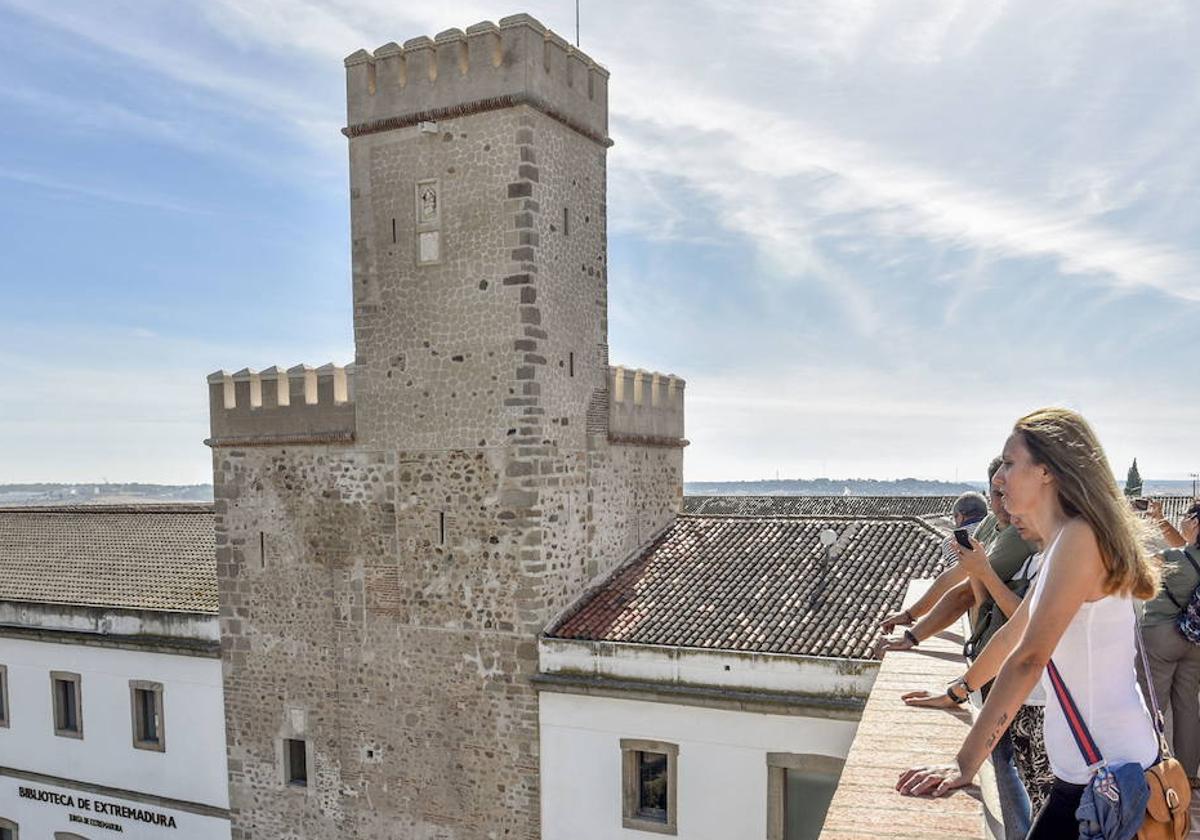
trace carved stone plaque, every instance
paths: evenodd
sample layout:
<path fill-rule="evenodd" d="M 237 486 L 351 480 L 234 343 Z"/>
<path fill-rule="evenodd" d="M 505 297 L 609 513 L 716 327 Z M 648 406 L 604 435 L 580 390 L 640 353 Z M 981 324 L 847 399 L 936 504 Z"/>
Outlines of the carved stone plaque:
<path fill-rule="evenodd" d="M 435 180 L 417 182 L 416 201 L 416 216 L 418 225 L 429 225 L 438 223 L 440 216 L 440 204 L 439 183 Z"/>
<path fill-rule="evenodd" d="M 440 231 L 427 231 L 418 233 L 418 263 L 437 263 L 440 259 Z"/>

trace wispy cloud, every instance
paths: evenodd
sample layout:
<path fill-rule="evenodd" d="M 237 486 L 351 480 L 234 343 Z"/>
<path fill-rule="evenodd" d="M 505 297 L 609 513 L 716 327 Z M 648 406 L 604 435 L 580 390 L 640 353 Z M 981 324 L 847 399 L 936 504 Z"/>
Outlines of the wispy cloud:
<path fill-rule="evenodd" d="M 210 210 L 194 206 L 165 197 L 67 180 L 40 173 L 4 168 L 0 168 L 0 180 L 24 184 L 62 195 L 83 197 L 121 204 L 191 214 L 211 214 Z"/>
<path fill-rule="evenodd" d="M 949 173 L 931 171 L 889 158 L 886 152 L 849 137 L 834 136 L 797 118 L 696 92 L 691 85 L 672 86 L 659 75 L 652 84 L 633 81 L 634 94 L 614 106 L 623 118 L 653 127 L 622 163 L 641 170 L 681 179 L 721 203 L 715 214 L 730 227 L 760 243 L 768 251 L 786 250 L 790 259 L 813 263 L 805 241 L 824 217 L 858 215 L 862 234 L 885 238 L 904 237 L 975 248 L 998 257 L 1051 257 L 1065 273 L 1099 275 L 1119 288 L 1147 287 L 1190 301 L 1200 301 L 1200 274 L 1193 253 L 1038 206 L 1027 198 L 1008 196 L 960 182 Z M 820 174 L 830 180 L 806 196 L 790 193 L 786 178 Z M 663 142 L 664 137 L 685 133 L 693 138 L 685 152 Z"/>

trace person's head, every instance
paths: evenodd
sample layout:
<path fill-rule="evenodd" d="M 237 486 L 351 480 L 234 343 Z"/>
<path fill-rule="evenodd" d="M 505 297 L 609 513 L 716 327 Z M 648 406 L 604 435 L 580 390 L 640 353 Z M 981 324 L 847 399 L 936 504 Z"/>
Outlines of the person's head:
<path fill-rule="evenodd" d="M 1194 545 L 1200 548 L 1200 503 L 1193 503 L 1188 509 L 1182 520 L 1180 530 L 1188 544 Z"/>
<path fill-rule="evenodd" d="M 951 509 L 956 527 L 960 527 L 978 522 L 987 516 L 988 510 L 987 501 L 983 495 L 977 492 L 972 491 L 960 495 L 954 502 Z"/>
<path fill-rule="evenodd" d="M 988 497 L 991 510 L 1000 525 L 1007 527 L 1010 523 L 1010 518 L 1002 502 L 1002 492 L 992 483 L 1003 461 L 1002 456 L 998 456 L 990 462 L 987 470 L 988 482 Z"/>
<path fill-rule="evenodd" d="M 1065 516 L 1082 518 L 1093 529 L 1107 574 L 1104 585 L 1105 593 L 1128 593 L 1145 600 L 1157 592 L 1157 573 L 1145 546 L 1146 530 L 1118 489 L 1106 457 L 1091 427 L 1078 413 L 1062 408 L 1043 408 L 1018 419 L 1004 449 L 1004 462 L 995 479 L 1003 494 L 1005 506 L 1011 517 L 1037 520 L 1037 515 L 1058 506 Z"/>

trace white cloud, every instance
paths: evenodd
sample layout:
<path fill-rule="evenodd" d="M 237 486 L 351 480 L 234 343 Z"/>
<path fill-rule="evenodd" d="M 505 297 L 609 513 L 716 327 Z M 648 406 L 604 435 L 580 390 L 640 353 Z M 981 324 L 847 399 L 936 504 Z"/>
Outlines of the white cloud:
<path fill-rule="evenodd" d="M 1200 273 L 1193 255 L 1173 246 L 1104 227 L 1079 216 L 1048 209 L 1027 198 L 1004 195 L 956 181 L 951 173 L 931 171 L 892 159 L 887 152 L 851 138 L 831 135 L 797 118 L 758 108 L 735 100 L 696 92 L 691 83 L 673 84 L 658 74 L 645 74 L 654 81 L 634 80 L 626 99 L 612 105 L 620 118 L 650 126 L 621 164 L 671 178 L 681 178 L 690 186 L 717 199 L 716 216 L 769 251 L 787 250 L 792 257 L 810 254 L 804 222 L 815 215 L 860 215 L 861 235 L 914 238 L 975 248 L 998 257 L 1051 257 L 1068 273 L 1100 274 L 1120 288 L 1147 287 L 1190 301 L 1200 301 Z M 809 174 L 826 176 L 835 183 L 817 190 L 817 200 L 792 192 L 784 179 Z M 686 134 L 691 140 L 683 152 L 668 139 Z"/>
<path fill-rule="evenodd" d="M 210 211 L 169 198 L 97 185 L 91 185 L 77 181 L 70 181 L 39 173 L 5 168 L 0 168 L 0 179 L 20 183 L 63 194 L 98 199 L 103 201 L 175 212 L 206 214 Z"/>

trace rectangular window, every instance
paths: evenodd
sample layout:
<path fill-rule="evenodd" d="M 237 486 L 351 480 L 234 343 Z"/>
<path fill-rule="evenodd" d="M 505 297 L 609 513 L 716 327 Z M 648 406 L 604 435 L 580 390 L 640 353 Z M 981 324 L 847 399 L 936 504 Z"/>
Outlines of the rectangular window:
<path fill-rule="evenodd" d="M 623 828 L 673 835 L 677 833 L 677 780 L 678 746 L 674 744 L 634 739 L 621 739 L 622 763 L 622 804 Z"/>
<path fill-rule="evenodd" d="M 569 236 L 569 209 L 565 207 L 563 208 L 562 225 L 562 231 L 564 236 Z"/>
<path fill-rule="evenodd" d="M 768 840 L 817 840 L 821 833 L 829 805 L 835 792 L 844 762 L 834 757 L 808 754 L 769 753 L 767 757 L 768 771 Z"/>
<path fill-rule="evenodd" d="M 51 684 L 55 734 L 64 737 L 83 738 L 83 731 L 81 693 L 81 679 L 79 674 L 66 672 L 51 672 Z"/>
<path fill-rule="evenodd" d="M 157 751 L 165 751 L 165 738 L 163 714 L 163 687 L 161 683 L 134 680 L 130 681 L 131 715 L 134 748 Z"/>
<path fill-rule="evenodd" d="M 18 824 L 5 818 L 0 818 L 0 840 L 18 840 Z"/>
<path fill-rule="evenodd" d="M 570 352 L 568 362 L 569 372 L 569 376 L 574 377 L 575 373 L 574 358 L 573 352 Z"/>
<path fill-rule="evenodd" d="M 299 739 L 284 739 L 285 782 L 289 785 L 300 787 L 307 787 L 308 779 L 306 741 Z"/>
<path fill-rule="evenodd" d="M 7 669 L 5 665 L 0 665 L 0 727 L 9 727 L 9 698 L 7 680 Z M 0 840 L 5 840 L 1 836 Z"/>

